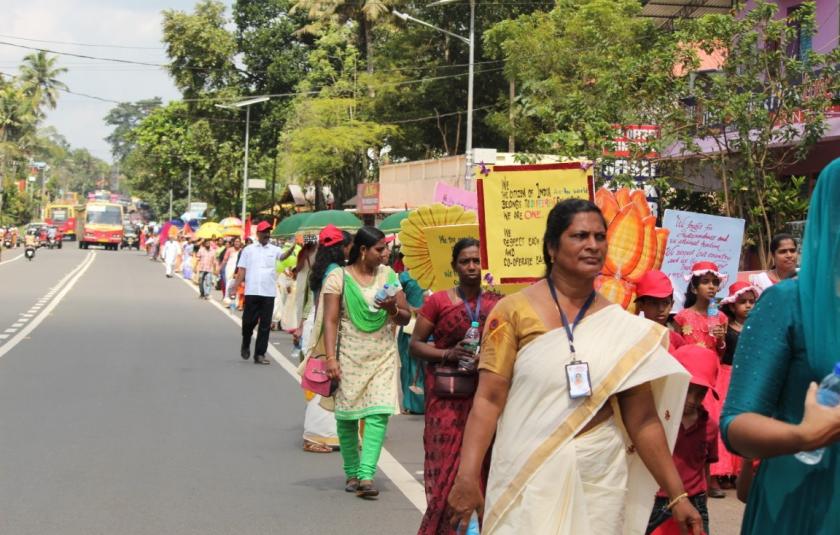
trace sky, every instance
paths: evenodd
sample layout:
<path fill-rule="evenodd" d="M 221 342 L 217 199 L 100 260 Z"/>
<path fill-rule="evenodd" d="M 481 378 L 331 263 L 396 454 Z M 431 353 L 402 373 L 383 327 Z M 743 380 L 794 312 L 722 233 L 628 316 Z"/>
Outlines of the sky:
<path fill-rule="evenodd" d="M 171 9 L 190 11 L 196 0 L 0 0 L 0 42 L 93 56 L 124 59 L 152 63 L 167 63 L 161 32 L 162 10 Z M 69 70 L 61 77 L 71 91 L 117 101 L 133 101 L 160 96 L 166 101 L 180 96 L 165 69 L 161 68 L 60 56 L 59 65 Z M 85 148 L 98 157 L 111 162 L 109 145 L 103 140 L 111 131 L 102 119 L 115 104 L 73 94 L 61 93 L 56 110 L 49 111 L 44 125 L 56 127 L 74 148 Z M 15 74 L 24 56 L 32 51 L 0 43 L 0 73 Z M 109 46 L 80 46 L 84 44 Z"/>

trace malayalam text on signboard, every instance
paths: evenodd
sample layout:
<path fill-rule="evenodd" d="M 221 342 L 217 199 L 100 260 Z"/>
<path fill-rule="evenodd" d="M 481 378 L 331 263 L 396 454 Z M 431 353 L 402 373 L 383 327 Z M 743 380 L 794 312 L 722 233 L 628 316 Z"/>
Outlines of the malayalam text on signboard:
<path fill-rule="evenodd" d="M 379 212 L 380 194 L 379 183 L 362 183 L 357 185 L 357 213 L 362 214 L 375 214 Z"/>

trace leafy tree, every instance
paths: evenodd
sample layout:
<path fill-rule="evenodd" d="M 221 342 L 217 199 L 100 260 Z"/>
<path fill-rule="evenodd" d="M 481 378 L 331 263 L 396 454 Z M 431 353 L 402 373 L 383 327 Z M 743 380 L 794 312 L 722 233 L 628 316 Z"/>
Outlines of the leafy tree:
<path fill-rule="evenodd" d="M 391 140 L 391 155 L 395 158 L 425 158 L 462 153 L 465 146 L 468 57 L 468 46 L 461 41 L 411 21 L 403 22 L 391 16 L 381 18 L 376 27 L 375 79 L 370 82 L 376 97 L 373 104 L 379 120 L 399 125 L 400 135 Z M 473 147 L 503 147 L 507 145 L 505 137 L 509 133 L 492 120 L 496 109 L 509 110 L 510 84 L 503 70 L 503 58 L 482 39 L 496 23 L 523 15 L 551 9 L 553 1 L 503 3 L 478 3 L 476 11 L 475 90 Z M 425 8 L 422 3 L 406 2 L 400 8 L 420 19 L 459 35 L 469 36 L 469 4 L 464 1 L 435 8 Z"/>
<path fill-rule="evenodd" d="M 129 139 L 130 131 L 153 110 L 161 106 L 162 102 L 159 96 L 134 102 L 122 102 L 110 110 L 104 119 L 105 123 L 115 128 L 105 139 L 111 146 L 111 152 L 115 162 L 122 163 L 133 147 Z"/>
<path fill-rule="evenodd" d="M 234 37 L 226 28 L 225 6 L 223 2 L 216 0 L 201 0 L 196 4 L 194 13 L 190 14 L 180 11 L 166 9 L 163 13 L 163 37 L 170 60 L 170 71 L 175 83 L 186 99 L 194 99 L 200 97 L 204 92 L 223 89 L 237 84 L 239 75 L 234 59 L 236 52 L 236 43 Z"/>
<path fill-rule="evenodd" d="M 349 22 L 355 23 L 357 30 L 356 46 L 366 58 L 367 71 L 371 74 L 374 70 L 374 42 L 373 27 L 377 20 L 389 13 L 392 6 L 401 3 L 397 0 L 297 0 L 296 7 L 306 13 L 314 23 L 305 29 L 310 32 L 317 34 L 334 23 L 345 24 Z"/>
<path fill-rule="evenodd" d="M 762 263 L 766 266 L 770 238 L 788 221 L 803 218 L 808 206 L 803 196 L 804 178 L 787 179 L 782 176 L 786 169 L 806 157 L 827 129 L 826 112 L 840 86 L 840 47 L 825 55 L 798 48 L 800 43 L 814 34 L 816 27 L 814 4 L 807 1 L 786 18 L 777 18 L 777 4 L 758 0 L 753 7 L 734 16 L 709 15 L 682 24 L 676 36 L 683 44 L 683 62 L 687 71 L 697 67 L 697 51 L 720 54 L 724 61 L 719 73 L 709 76 L 697 76 L 691 94 L 684 94 L 685 113 L 672 115 L 663 125 L 679 135 L 685 154 L 710 166 L 721 180 L 723 213 L 746 219 L 748 242 L 758 248 Z"/>
<path fill-rule="evenodd" d="M 552 153 L 570 157 L 587 157 L 594 160 L 613 148 L 612 141 L 616 136 L 615 125 L 659 124 L 659 118 L 671 113 L 678 105 L 667 98 L 678 91 L 680 81 L 673 73 L 676 43 L 670 35 L 657 31 L 650 19 L 641 18 L 641 3 L 637 0 L 560 0 L 552 11 L 535 13 L 499 23 L 485 35 L 485 42 L 505 59 L 505 73 L 516 82 L 518 93 L 515 106 L 515 131 L 519 144 L 525 151 Z M 496 116 L 491 121 L 501 127 L 510 122 Z"/>
<path fill-rule="evenodd" d="M 67 72 L 66 68 L 56 66 L 58 56 L 49 57 L 45 51 L 37 51 L 24 56 L 24 62 L 20 68 L 20 79 L 22 88 L 27 95 L 32 98 L 34 107 L 39 110 L 45 105 L 54 110 L 57 104 L 59 90 L 68 90 L 68 86 L 59 80 L 59 76 Z"/>
<path fill-rule="evenodd" d="M 323 209 L 323 202 L 320 196 L 321 184 L 330 185 L 338 204 L 354 195 L 357 184 L 366 180 L 378 163 L 380 153 L 388 138 L 396 133 L 396 127 L 377 123 L 370 114 L 368 90 L 359 80 L 356 66 L 358 62 L 358 49 L 346 38 L 353 27 L 331 25 L 318 39 L 308 58 L 310 72 L 298 88 L 303 94 L 295 100 L 293 113 L 282 138 L 280 147 L 284 154 L 286 174 L 316 185 L 316 206 Z M 317 89 L 318 95 L 313 97 L 306 94 Z"/>

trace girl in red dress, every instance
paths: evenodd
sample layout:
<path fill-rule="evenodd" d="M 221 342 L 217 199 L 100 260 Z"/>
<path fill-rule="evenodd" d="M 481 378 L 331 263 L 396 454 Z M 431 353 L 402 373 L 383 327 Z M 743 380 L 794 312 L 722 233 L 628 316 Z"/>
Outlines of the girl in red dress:
<path fill-rule="evenodd" d="M 721 301 L 721 312 L 725 313 L 729 320 L 728 327 L 725 337 L 726 346 L 720 364 L 716 387 L 720 397 L 718 401 L 719 407 L 723 406 L 729 386 L 734 356 L 739 336 L 748 315 L 754 306 L 761 293 L 759 288 L 743 281 L 733 283 L 729 289 L 729 295 Z M 711 476 L 719 478 L 727 478 L 729 483 L 738 475 L 741 465 L 742 459 L 728 451 L 719 436 L 718 451 L 718 461 L 710 466 Z"/>
<path fill-rule="evenodd" d="M 721 358 L 725 349 L 725 336 L 728 320 L 724 314 L 709 315 L 710 304 L 720 290 L 721 284 L 726 281 L 727 276 L 721 272 L 716 264 L 712 262 L 699 262 L 692 266 L 692 272 L 686 278 L 689 282 L 685 296 L 684 309 L 677 314 L 674 320 L 678 327 L 679 332 L 688 344 L 695 344 L 716 351 Z"/>
<path fill-rule="evenodd" d="M 693 265 L 690 273 L 685 277 L 689 282 L 685 296 L 684 309 L 677 314 L 674 321 L 687 344 L 694 344 L 715 351 L 721 359 L 726 351 L 726 334 L 729 320 L 726 315 L 717 311 L 716 304 L 711 317 L 709 314 L 710 306 L 727 277 L 714 262 L 698 262 Z M 722 400 L 717 400 L 711 395 L 707 395 L 703 403 L 713 421 L 718 423 L 723 404 Z M 721 485 L 716 478 L 709 478 L 708 496 L 712 498 L 723 498 L 727 495 L 721 490 Z M 723 398 L 725 391 L 719 391 Z M 726 481 L 723 486 L 728 486 Z"/>

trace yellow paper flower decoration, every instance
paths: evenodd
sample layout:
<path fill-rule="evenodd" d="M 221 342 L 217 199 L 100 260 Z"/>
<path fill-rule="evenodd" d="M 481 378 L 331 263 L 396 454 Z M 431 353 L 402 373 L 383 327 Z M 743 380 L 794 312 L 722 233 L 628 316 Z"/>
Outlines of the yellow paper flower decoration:
<path fill-rule="evenodd" d="M 430 288 L 434 285 L 436 277 L 423 229 L 433 227 L 454 225 L 477 224 L 477 217 L 474 211 L 465 211 L 461 206 L 452 206 L 448 207 L 441 204 L 434 204 L 421 207 L 411 212 L 408 217 L 401 222 L 401 229 L 399 236 L 401 251 L 404 256 L 403 262 L 419 285 L 424 288 Z"/>

